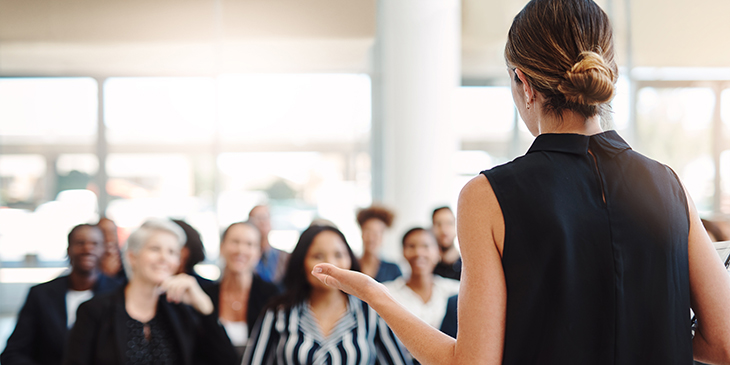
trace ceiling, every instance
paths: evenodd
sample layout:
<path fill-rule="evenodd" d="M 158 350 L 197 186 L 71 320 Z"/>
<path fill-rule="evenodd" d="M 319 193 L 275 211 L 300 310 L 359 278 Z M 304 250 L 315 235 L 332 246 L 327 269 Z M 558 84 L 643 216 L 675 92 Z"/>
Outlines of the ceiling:
<path fill-rule="evenodd" d="M 369 72 L 372 47 L 376 30 L 377 0 L 13 0 L 0 0 L 0 76 L 133 76 L 206 75 L 225 73 L 262 72 Z M 603 0 L 597 2 L 609 13 L 614 23 L 620 65 L 626 65 L 629 53 L 634 66 L 655 67 L 730 67 L 730 20 L 730 0 Z M 462 0 L 462 74 L 464 79 L 489 80 L 504 77 L 504 63 L 502 55 L 506 33 L 513 17 L 525 5 L 526 0 Z M 627 42 L 628 26 L 626 3 L 630 3 L 631 43 Z"/>

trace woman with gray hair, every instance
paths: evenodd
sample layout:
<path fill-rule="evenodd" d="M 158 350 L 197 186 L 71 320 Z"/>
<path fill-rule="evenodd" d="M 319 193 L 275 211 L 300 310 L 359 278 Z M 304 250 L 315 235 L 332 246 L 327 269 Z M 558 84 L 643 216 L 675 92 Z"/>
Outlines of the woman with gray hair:
<path fill-rule="evenodd" d="M 147 221 L 129 236 L 125 252 L 129 282 L 125 287 L 107 295 L 97 297 L 81 306 L 78 311 L 76 324 L 70 333 L 63 364 L 209 364 L 232 364 L 236 362 L 236 355 L 229 346 L 225 346 L 226 335 L 213 312 L 212 301 L 199 286 L 194 278 L 186 274 L 175 275 L 180 263 L 180 250 L 185 241 L 185 234 L 179 226 L 168 220 L 155 219 Z"/>

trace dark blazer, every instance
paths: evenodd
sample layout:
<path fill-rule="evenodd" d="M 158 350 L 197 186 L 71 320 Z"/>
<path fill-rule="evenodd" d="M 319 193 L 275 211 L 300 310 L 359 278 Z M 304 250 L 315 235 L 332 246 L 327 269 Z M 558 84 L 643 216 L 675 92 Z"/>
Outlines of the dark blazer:
<path fill-rule="evenodd" d="M 69 275 L 64 275 L 45 283 L 31 287 L 24 305 L 19 313 L 15 328 L 8 340 L 4 351 L 0 356 L 0 361 L 3 365 L 34 364 L 61 364 L 64 349 L 68 332 L 67 323 L 66 294 L 69 289 Z M 120 283 L 101 274 L 93 289 L 95 295 L 110 291 L 118 287 Z"/>
<path fill-rule="evenodd" d="M 279 294 L 277 286 L 264 280 L 258 275 L 254 273 L 248 303 L 248 310 L 246 320 L 249 329 L 252 329 L 257 319 L 271 298 Z M 203 289 L 210 297 L 214 305 L 216 318 L 219 314 L 220 282 L 214 282 L 204 286 Z"/>
<path fill-rule="evenodd" d="M 440 330 L 451 337 L 456 338 L 458 327 L 457 315 L 458 299 L 458 294 L 448 298 L 447 305 L 446 313 L 440 328 Z"/>
<path fill-rule="evenodd" d="M 377 281 L 382 283 L 383 282 L 391 281 L 401 276 L 402 276 L 402 272 L 397 264 L 381 260 L 381 262 L 375 277 L 373 278 Z"/>
<path fill-rule="evenodd" d="M 124 287 L 113 292 L 96 297 L 80 306 L 76 323 L 70 332 L 63 363 L 68 365 L 85 364 L 124 365 L 125 360 L 124 354 L 127 348 L 126 322 L 128 317 L 125 307 Z M 167 322 L 179 351 L 178 357 L 181 365 L 212 364 L 233 365 L 236 361 L 236 354 L 226 343 L 225 331 L 218 321 L 214 313 L 206 316 L 201 315 L 188 305 L 168 303 L 164 295 L 161 295 L 158 304 L 156 317 Z"/>

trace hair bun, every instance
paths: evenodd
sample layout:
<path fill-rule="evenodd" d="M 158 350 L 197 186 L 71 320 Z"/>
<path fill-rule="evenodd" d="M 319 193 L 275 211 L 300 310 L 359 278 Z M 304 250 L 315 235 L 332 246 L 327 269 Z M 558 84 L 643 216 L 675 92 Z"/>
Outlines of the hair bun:
<path fill-rule="evenodd" d="M 616 79 L 616 73 L 607 64 L 601 55 L 592 51 L 583 51 L 580 55 L 577 61 L 570 70 L 566 72 L 563 80 L 558 86 L 558 90 L 563 94 L 568 102 L 584 105 L 596 105 L 605 103 L 611 100 L 615 91 L 614 83 Z"/>

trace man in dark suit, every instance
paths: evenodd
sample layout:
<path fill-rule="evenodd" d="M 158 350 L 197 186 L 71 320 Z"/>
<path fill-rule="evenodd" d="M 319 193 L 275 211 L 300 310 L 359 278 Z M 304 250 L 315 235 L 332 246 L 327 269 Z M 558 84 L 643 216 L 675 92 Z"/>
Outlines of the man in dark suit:
<path fill-rule="evenodd" d="M 75 320 L 76 310 L 80 303 L 99 293 L 112 290 L 121 284 L 102 275 L 99 269 L 99 261 L 105 249 L 103 233 L 98 227 L 86 224 L 82 224 L 73 228 L 69 234 L 67 252 L 71 267 L 70 274 L 62 276 L 48 282 L 37 285 L 31 288 L 24 305 L 19 314 L 15 329 L 9 338 L 5 349 L 0 356 L 0 362 L 4 365 L 29 364 L 60 364 L 63 356 L 68 330 Z"/>

